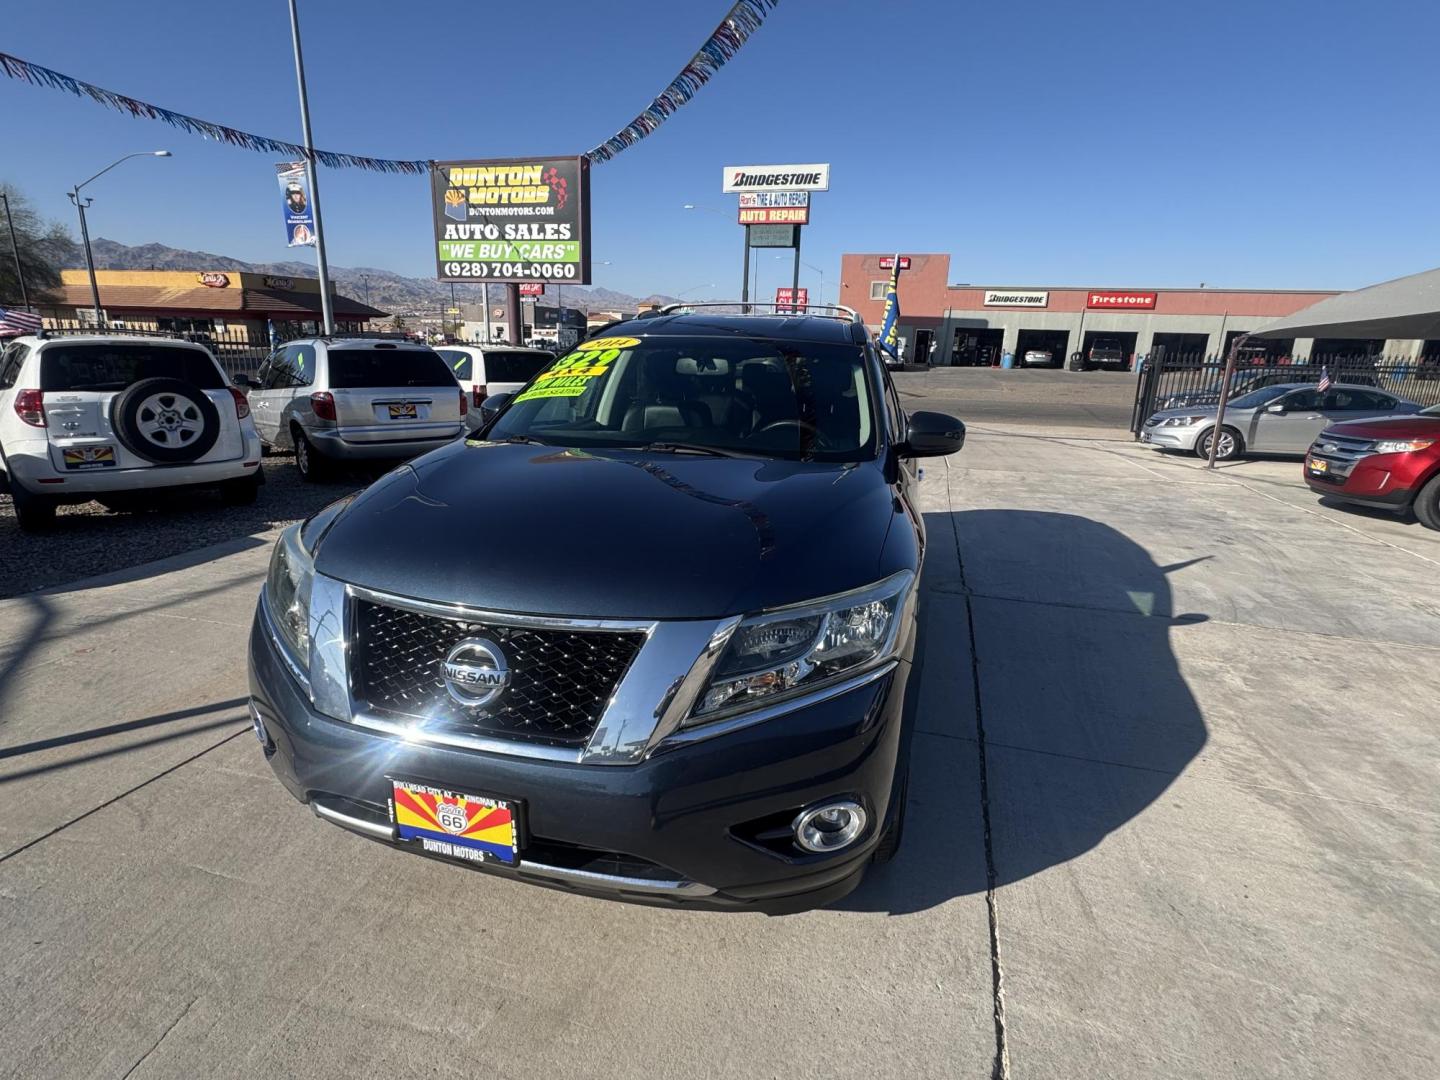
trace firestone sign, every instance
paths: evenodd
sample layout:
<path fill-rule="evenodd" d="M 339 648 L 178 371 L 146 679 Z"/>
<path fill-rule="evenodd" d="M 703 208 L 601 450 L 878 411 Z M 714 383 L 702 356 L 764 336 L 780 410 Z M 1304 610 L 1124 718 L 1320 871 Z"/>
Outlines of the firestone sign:
<path fill-rule="evenodd" d="M 1086 309 L 1135 310 L 1149 310 L 1155 308 L 1157 296 L 1156 292 L 1138 292 L 1105 291 L 1087 293 Z"/>
<path fill-rule="evenodd" d="M 822 164 L 725 166 L 722 175 L 722 189 L 725 193 L 775 191 L 828 191 L 830 166 L 827 162 Z"/>

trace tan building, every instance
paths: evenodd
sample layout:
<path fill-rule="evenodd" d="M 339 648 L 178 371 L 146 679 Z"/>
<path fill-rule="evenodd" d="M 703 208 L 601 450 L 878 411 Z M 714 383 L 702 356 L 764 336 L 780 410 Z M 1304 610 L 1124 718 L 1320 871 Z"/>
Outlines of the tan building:
<path fill-rule="evenodd" d="M 318 332 L 321 318 L 321 296 L 316 278 L 270 275 L 225 269 L 201 270 L 97 270 L 101 309 L 108 324 L 122 328 L 196 332 L 230 340 L 246 338 L 258 343 L 268 340 L 271 321 L 282 338 Z M 86 270 L 62 270 L 62 285 L 39 305 L 48 322 L 92 322 L 93 299 Z M 337 330 L 359 330 L 371 318 L 383 317 L 387 313 L 335 292 L 332 284 L 334 318 Z"/>

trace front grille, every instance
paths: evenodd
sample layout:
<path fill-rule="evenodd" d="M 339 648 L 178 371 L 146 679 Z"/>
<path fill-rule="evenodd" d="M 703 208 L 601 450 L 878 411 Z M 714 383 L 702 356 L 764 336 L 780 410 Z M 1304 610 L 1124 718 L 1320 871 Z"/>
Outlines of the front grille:
<path fill-rule="evenodd" d="M 426 729 L 509 739 L 579 749 L 589 741 L 612 693 L 645 640 L 644 632 L 630 631 L 544 629 L 443 618 L 356 598 L 351 666 L 352 691 L 359 708 L 374 713 L 427 720 Z M 479 708 L 459 704 L 450 696 L 443 681 L 442 665 L 447 654 L 460 640 L 479 635 L 500 644 L 511 672 L 510 683 L 495 703 Z"/>
<path fill-rule="evenodd" d="M 1311 455 L 1346 461 L 1353 461 L 1372 452 L 1375 444 L 1373 439 L 1348 436 L 1340 436 L 1326 432 L 1318 436 L 1310 448 Z"/>

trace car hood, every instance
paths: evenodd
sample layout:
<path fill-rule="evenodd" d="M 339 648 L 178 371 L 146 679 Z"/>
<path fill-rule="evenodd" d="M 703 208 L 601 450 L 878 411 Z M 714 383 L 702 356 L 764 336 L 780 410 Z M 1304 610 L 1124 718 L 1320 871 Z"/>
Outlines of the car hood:
<path fill-rule="evenodd" d="M 356 498 L 323 536 L 316 552 L 316 569 L 341 581 L 396 594 L 493 610 L 609 618 L 717 617 L 798 602 L 878 581 L 885 538 L 898 509 L 877 462 L 850 465 L 568 449 L 533 445 L 461 442 L 426 456 L 387 475 Z"/>
<path fill-rule="evenodd" d="M 1418 438 L 1440 438 L 1440 416 L 1395 415 L 1391 416 L 1347 421 L 1331 425 L 1325 430 L 1344 437 L 1397 439 Z"/>
<path fill-rule="evenodd" d="M 1211 416 L 1216 414 L 1219 405 L 1215 402 L 1174 407 L 1159 410 L 1152 414 L 1151 420 L 1182 416 Z M 1242 411 L 1232 409 L 1227 412 Z"/>

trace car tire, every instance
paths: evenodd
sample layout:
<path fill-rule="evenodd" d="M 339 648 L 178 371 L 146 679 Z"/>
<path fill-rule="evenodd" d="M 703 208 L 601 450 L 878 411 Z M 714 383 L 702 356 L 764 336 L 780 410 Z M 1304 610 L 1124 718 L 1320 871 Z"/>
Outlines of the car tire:
<path fill-rule="evenodd" d="M 47 531 L 54 527 L 59 500 L 52 497 L 33 494 L 12 480 L 10 484 L 10 492 L 14 511 L 18 526 L 23 532 L 38 533 Z"/>
<path fill-rule="evenodd" d="M 229 480 L 222 483 L 219 488 L 223 504 L 227 506 L 247 506 L 255 503 L 260 485 L 258 469 L 256 473 L 252 476 Z"/>
<path fill-rule="evenodd" d="M 1229 461 L 1240 457 L 1244 451 L 1243 437 L 1236 429 L 1226 426 L 1221 429 L 1220 443 L 1216 455 L 1216 461 Z M 1211 428 L 1197 438 L 1195 446 L 1195 454 L 1202 459 L 1208 459 L 1210 452 L 1210 445 L 1215 429 Z"/>
<path fill-rule="evenodd" d="M 298 427 L 293 430 L 296 465 L 302 480 L 311 483 L 320 483 L 328 480 L 331 471 L 329 462 L 315 448 L 302 431 Z"/>
<path fill-rule="evenodd" d="M 1413 504 L 1413 511 L 1417 520 L 1425 527 L 1434 530 L 1440 531 L 1440 473 L 1429 479 L 1421 488 L 1417 494 Z"/>
<path fill-rule="evenodd" d="M 196 461 L 213 448 L 220 435 L 220 414 L 214 403 L 196 386 L 174 378 L 150 378 L 135 383 L 112 400 L 110 420 L 120 442 L 134 454 L 156 464 L 181 464 Z"/>
<path fill-rule="evenodd" d="M 903 773 L 897 779 L 892 800 L 895 804 L 894 812 L 872 855 L 872 863 L 883 864 L 892 861 L 900 849 L 903 838 L 907 807 L 910 770 L 906 763 Z"/>

